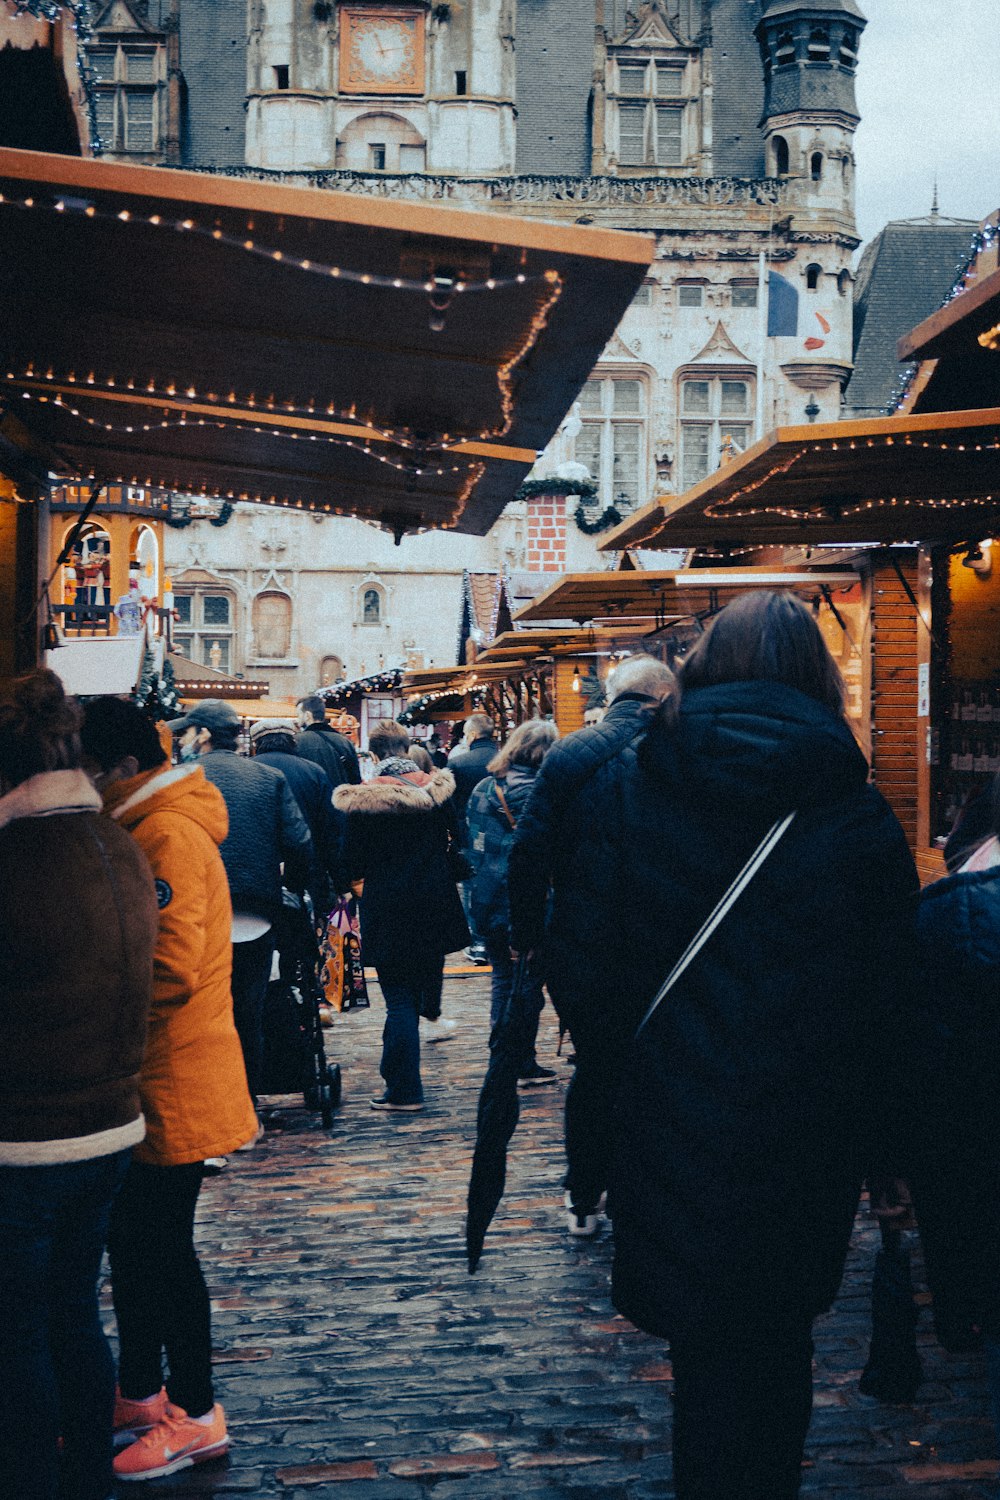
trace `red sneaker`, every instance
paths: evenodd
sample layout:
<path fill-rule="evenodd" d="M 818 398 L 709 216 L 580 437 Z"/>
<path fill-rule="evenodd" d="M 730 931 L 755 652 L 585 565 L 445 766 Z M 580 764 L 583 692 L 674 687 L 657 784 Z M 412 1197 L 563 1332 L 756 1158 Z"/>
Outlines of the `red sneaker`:
<path fill-rule="evenodd" d="M 142 1481 L 166 1476 L 205 1461 L 220 1457 L 228 1450 L 229 1440 L 222 1406 L 218 1403 L 213 1407 L 211 1423 L 205 1424 L 188 1417 L 187 1413 L 167 1401 L 164 1415 L 157 1425 L 140 1437 L 114 1459 L 114 1476 L 121 1481 Z"/>
<path fill-rule="evenodd" d="M 167 1396 L 165 1387 L 148 1400 L 134 1401 L 124 1397 L 116 1385 L 113 1427 L 115 1448 L 119 1448 L 134 1441 L 139 1436 L 157 1425 L 166 1416 Z"/>

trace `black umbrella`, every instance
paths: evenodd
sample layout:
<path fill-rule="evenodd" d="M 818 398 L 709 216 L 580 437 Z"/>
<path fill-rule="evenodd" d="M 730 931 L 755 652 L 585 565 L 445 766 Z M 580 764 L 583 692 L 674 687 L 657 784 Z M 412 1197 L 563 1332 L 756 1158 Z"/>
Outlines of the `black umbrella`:
<path fill-rule="evenodd" d="M 477 1118 L 477 1135 L 467 1198 L 466 1243 L 470 1274 L 476 1271 L 482 1252 L 486 1233 L 504 1191 L 506 1171 L 507 1147 L 519 1119 L 518 1078 L 521 1065 L 531 1046 L 535 1014 L 524 994 L 528 960 L 522 956 L 516 963 L 509 999 L 490 1035 L 490 1060 L 479 1098 Z"/>

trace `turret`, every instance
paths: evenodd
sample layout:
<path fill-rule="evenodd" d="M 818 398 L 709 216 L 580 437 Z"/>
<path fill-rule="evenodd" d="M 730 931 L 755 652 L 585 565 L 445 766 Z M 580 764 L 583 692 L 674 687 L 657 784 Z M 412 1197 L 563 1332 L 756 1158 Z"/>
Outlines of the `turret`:
<path fill-rule="evenodd" d="M 859 119 L 855 93 L 855 76 L 860 38 L 867 21 L 854 0 L 767 0 L 755 33 L 761 50 L 765 81 L 765 101 L 761 124 L 765 138 L 768 175 L 795 178 L 807 185 L 809 198 L 818 206 L 851 208 L 853 200 L 853 135 Z"/>

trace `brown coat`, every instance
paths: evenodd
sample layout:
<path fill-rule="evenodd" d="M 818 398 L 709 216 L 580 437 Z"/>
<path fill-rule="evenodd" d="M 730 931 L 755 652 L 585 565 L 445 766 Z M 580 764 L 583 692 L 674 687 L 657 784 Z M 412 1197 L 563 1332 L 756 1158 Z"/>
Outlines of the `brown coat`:
<path fill-rule="evenodd" d="M 147 862 L 131 838 L 100 814 L 100 798 L 82 771 L 60 771 L 35 775 L 0 800 L 0 1165 L 43 1165 L 90 1159 L 135 1145 L 144 1134 L 137 1087 L 152 987 L 153 949 L 157 925 L 156 897 Z"/>
<path fill-rule="evenodd" d="M 106 788 L 105 805 L 112 818 L 131 833 L 153 868 L 160 909 L 152 1012 L 139 1085 L 148 1131 L 136 1158 L 157 1165 L 178 1165 L 226 1154 L 253 1137 L 257 1119 L 248 1091 L 241 1047 L 234 1023 L 231 989 L 231 908 L 228 884 L 218 847 L 229 829 L 226 806 L 220 791 L 207 780 L 200 765 L 151 770 Z"/>

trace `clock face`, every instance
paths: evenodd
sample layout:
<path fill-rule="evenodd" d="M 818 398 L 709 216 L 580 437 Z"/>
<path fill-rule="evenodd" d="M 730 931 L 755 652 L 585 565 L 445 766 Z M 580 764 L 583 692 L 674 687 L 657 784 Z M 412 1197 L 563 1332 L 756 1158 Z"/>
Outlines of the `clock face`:
<path fill-rule="evenodd" d="M 345 7 L 341 13 L 341 88 L 343 92 L 405 94 L 423 93 L 423 13 L 375 9 L 353 10 Z"/>

